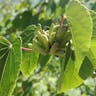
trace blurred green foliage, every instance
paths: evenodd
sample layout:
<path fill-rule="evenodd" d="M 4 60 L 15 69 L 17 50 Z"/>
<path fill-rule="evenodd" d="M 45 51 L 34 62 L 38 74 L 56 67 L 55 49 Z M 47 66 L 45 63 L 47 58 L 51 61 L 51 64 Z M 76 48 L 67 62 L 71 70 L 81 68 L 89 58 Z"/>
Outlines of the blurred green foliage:
<path fill-rule="evenodd" d="M 63 14 L 64 16 L 65 7 L 69 0 L 20 0 L 19 2 L 15 2 L 15 4 L 13 0 L 5 0 L 1 2 L 0 3 L 0 35 L 2 35 L 11 40 L 15 36 L 15 32 L 18 36 L 18 34 L 22 34 L 20 35 L 23 36 L 23 42 L 26 42 L 26 38 L 28 38 L 32 39 L 29 35 L 29 38 L 27 34 L 23 33 L 27 30 L 25 30 L 29 25 L 33 24 L 37 25 L 40 23 L 43 27 L 45 29 L 49 28 L 50 24 L 53 22 L 58 23 Z M 31 77 L 27 79 L 23 77 L 21 73 L 20 72 L 19 78 L 17 82 L 16 87 L 14 91 L 12 96 L 96 96 L 96 78 L 91 78 L 91 77 L 87 80 L 79 87 L 73 90 L 69 90 L 68 92 L 56 95 L 56 86 L 57 79 L 59 75 L 60 70 L 60 66 L 58 62 L 60 62 L 57 57 L 56 58 L 52 60 L 52 62 L 47 64 L 42 70 L 39 65 L 37 69 L 36 69 L 34 73 Z M 96 1 L 94 0 L 79 0 L 83 3 L 90 9 L 96 11 Z M 31 32 L 29 31 L 31 30 L 27 31 L 28 32 Z M 54 63 L 54 64 L 52 63 L 53 61 Z"/>

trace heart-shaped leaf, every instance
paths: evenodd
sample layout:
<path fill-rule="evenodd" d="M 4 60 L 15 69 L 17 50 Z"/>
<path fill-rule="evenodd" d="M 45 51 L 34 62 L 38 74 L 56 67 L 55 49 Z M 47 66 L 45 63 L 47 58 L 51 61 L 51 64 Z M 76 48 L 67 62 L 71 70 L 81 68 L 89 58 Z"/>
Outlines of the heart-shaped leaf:
<path fill-rule="evenodd" d="M 75 59 L 74 63 L 70 58 L 69 60 L 65 70 L 62 77 L 61 86 L 59 89 L 59 92 L 63 92 L 67 90 L 78 86 L 83 82 L 83 78 L 80 77 L 78 73 L 79 73 L 80 68 L 87 53 L 90 47 L 91 35 L 93 26 L 92 28 L 92 21 L 89 10 L 84 6 L 77 0 L 71 0 L 68 5 L 66 9 L 66 14 L 68 18 L 67 18 L 71 25 L 70 28 L 72 35 L 72 45 L 75 51 Z M 74 67 L 71 67 L 72 66 Z"/>
<path fill-rule="evenodd" d="M 14 39 L 16 40 L 11 43 L 9 41 L 2 37 L 0 37 L 0 96 L 10 96 L 15 86 L 16 81 L 18 76 L 19 70 L 20 72 L 21 57 L 21 42 L 20 38 Z"/>

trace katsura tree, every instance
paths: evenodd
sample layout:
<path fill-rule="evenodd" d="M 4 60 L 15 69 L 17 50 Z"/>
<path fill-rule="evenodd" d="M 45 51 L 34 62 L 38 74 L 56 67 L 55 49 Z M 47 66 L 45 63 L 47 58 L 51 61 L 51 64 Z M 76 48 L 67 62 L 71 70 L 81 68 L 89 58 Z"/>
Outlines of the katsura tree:
<path fill-rule="evenodd" d="M 63 15 L 59 23 L 55 22 L 51 22 L 51 24 L 50 25 L 50 20 L 46 23 L 47 22 L 42 22 L 42 18 L 40 21 L 37 16 L 38 15 L 34 15 L 32 21 L 38 23 L 38 24 L 33 23 L 31 26 L 29 21 L 27 28 L 24 27 L 28 24 L 21 24 L 19 21 L 18 16 L 13 21 L 13 25 L 15 25 L 17 19 L 19 23 L 20 24 L 26 29 L 24 31 L 14 35 L 10 35 L 8 34 L 13 33 L 9 31 L 14 31 L 14 27 L 13 26 L 13 30 L 8 30 L 8 33 L 4 33 L 4 34 L 0 36 L 0 96 L 10 96 L 12 93 L 15 87 L 18 76 L 20 72 L 27 78 L 32 74 L 33 74 L 39 64 L 41 70 L 48 62 L 50 62 L 54 59 L 56 59 L 60 60 L 60 72 L 57 83 L 57 94 L 60 93 L 64 92 L 70 89 L 78 87 L 81 84 L 89 77 L 92 76 L 92 77 L 96 76 L 96 24 L 96 13 L 86 8 L 80 1 L 76 0 L 70 0 L 67 5 L 64 12 L 63 10 L 62 13 Z M 49 26 L 46 28 L 42 27 L 43 25 L 46 26 L 49 24 Z M 23 21 L 29 20 L 29 17 L 25 20 L 23 17 Z M 26 11 L 26 13 L 22 14 L 25 16 L 28 12 Z M 39 22 L 35 21 L 38 19 Z M 21 25 L 16 25 L 16 26 L 20 26 Z M 30 10 L 29 13 L 31 12 Z"/>

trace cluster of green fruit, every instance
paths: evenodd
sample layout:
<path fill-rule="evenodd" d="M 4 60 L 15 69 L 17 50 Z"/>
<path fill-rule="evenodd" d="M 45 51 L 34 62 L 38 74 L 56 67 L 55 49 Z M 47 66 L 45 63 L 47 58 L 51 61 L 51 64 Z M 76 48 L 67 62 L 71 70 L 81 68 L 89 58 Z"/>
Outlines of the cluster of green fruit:
<path fill-rule="evenodd" d="M 66 48 L 67 45 L 70 41 L 72 37 L 71 34 L 71 32 L 70 32 L 68 24 L 63 24 L 62 27 L 59 23 L 59 25 L 55 24 L 52 23 L 49 29 L 47 30 L 43 30 L 41 26 L 42 25 L 38 25 L 38 26 L 35 31 L 35 35 L 32 42 L 32 50 L 37 51 L 42 54 L 45 55 L 49 54 L 59 56 L 64 56 L 64 55 Z"/>

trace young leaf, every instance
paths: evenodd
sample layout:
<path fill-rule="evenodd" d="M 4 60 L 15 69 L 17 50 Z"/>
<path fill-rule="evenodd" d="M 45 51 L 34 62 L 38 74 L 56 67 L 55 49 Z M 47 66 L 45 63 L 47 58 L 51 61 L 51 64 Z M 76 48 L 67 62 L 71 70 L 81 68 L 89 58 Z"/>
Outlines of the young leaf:
<path fill-rule="evenodd" d="M 18 76 L 19 70 L 20 72 L 21 57 L 21 41 L 18 37 L 14 42 L 11 43 L 4 38 L 2 37 L 0 37 L 0 51 L 1 49 L 0 56 L 0 66 L 4 66 L 1 68 L 3 68 L 2 71 L 2 75 L 0 81 L 0 96 L 9 96 L 11 95 L 13 90 L 15 86 L 16 81 Z M 1 51 L 4 50 L 5 50 L 5 52 Z"/>
<path fill-rule="evenodd" d="M 68 19 L 71 24 L 72 39 L 74 48 L 75 50 L 76 59 L 76 63 L 75 67 L 77 71 L 78 72 L 83 60 L 84 60 L 84 56 L 85 57 L 87 52 L 88 52 L 90 45 L 92 30 L 93 29 L 92 24 L 92 20 L 89 12 L 87 8 L 84 7 L 86 6 L 84 6 L 77 0 L 72 0 L 68 3 L 70 4 L 67 6 L 66 12 Z"/>
<path fill-rule="evenodd" d="M 78 86 L 83 82 L 83 77 L 82 79 L 80 78 L 78 73 L 79 73 L 80 68 L 82 64 L 87 52 L 88 52 L 90 45 L 91 38 L 92 28 L 92 22 L 91 17 L 89 12 L 79 1 L 75 0 L 71 0 L 68 5 L 66 9 L 66 14 L 68 18 L 69 23 L 70 21 L 71 27 L 70 27 L 72 34 L 72 42 L 75 52 L 75 59 L 74 63 L 71 59 L 71 57 L 69 60 L 67 66 L 66 64 L 66 68 L 63 74 L 61 83 L 62 83 L 60 88 L 59 91 L 59 92 L 63 92 L 69 89 L 74 88 Z"/>

